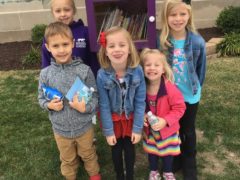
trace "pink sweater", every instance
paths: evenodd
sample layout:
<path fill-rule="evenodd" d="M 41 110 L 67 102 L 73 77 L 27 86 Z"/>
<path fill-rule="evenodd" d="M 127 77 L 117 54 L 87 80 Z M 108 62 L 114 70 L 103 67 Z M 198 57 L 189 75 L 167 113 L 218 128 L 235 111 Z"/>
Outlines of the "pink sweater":
<path fill-rule="evenodd" d="M 185 111 L 186 107 L 184 101 L 184 99 L 181 93 L 175 85 L 170 82 L 166 80 L 165 81 L 165 85 L 166 95 L 164 95 L 158 98 L 157 103 L 156 112 L 158 117 L 164 118 L 167 122 L 167 123 L 166 127 L 159 131 L 162 138 L 163 139 L 164 139 L 168 137 L 177 132 L 180 128 L 179 120 L 183 115 Z M 147 135 L 149 134 L 150 127 L 144 127 L 144 130 Z"/>

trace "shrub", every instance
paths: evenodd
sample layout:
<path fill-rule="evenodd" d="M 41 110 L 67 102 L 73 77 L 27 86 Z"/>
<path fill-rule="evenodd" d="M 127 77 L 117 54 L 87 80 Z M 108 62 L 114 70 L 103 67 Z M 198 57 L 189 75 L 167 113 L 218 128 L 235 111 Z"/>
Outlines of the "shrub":
<path fill-rule="evenodd" d="M 31 31 L 32 35 L 31 33 L 32 42 L 35 44 L 40 45 L 42 42 L 44 37 L 44 33 L 47 25 L 43 24 L 37 24 L 39 25 L 35 25 L 32 29 Z"/>
<path fill-rule="evenodd" d="M 238 33 L 228 33 L 230 34 L 225 34 L 224 39 L 224 40 L 217 45 L 217 52 L 221 53 L 220 54 L 220 56 L 240 56 L 240 33 L 236 34 Z"/>
<path fill-rule="evenodd" d="M 41 61 L 41 57 L 40 50 L 38 48 L 34 48 L 32 45 L 31 48 L 29 52 L 22 58 L 22 64 L 24 68 L 26 67 L 30 67 L 39 65 Z"/>
<path fill-rule="evenodd" d="M 239 33 L 240 31 L 240 7 L 236 7 L 230 6 L 228 7 L 227 7 L 222 10 L 217 18 L 216 23 L 218 28 L 219 27 L 225 33 L 234 32 Z"/>

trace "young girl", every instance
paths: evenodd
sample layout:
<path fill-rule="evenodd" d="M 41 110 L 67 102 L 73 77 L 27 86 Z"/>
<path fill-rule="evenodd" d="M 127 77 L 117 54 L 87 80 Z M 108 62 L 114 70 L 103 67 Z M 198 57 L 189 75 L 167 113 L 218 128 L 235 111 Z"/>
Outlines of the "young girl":
<path fill-rule="evenodd" d="M 74 0 L 51 0 L 51 9 L 54 19 L 57 21 L 63 22 L 65 24 L 69 25 L 70 28 L 73 34 L 74 40 L 74 46 L 73 50 L 72 55 L 74 59 L 81 58 L 85 64 L 89 65 L 91 68 L 94 74 L 96 75 L 98 68 L 99 70 L 99 65 L 97 59 L 96 54 L 90 52 L 89 40 L 88 29 L 83 23 L 81 19 L 78 22 L 74 21 L 74 16 L 76 12 L 76 7 L 74 3 Z M 52 54 L 48 51 L 47 50 L 45 46 L 45 39 L 42 45 L 42 68 L 49 66 L 52 58 Z"/>
<path fill-rule="evenodd" d="M 180 141 L 178 131 L 180 127 L 179 122 L 180 119 L 184 113 L 185 109 L 184 99 L 181 93 L 173 83 L 173 74 L 171 69 L 166 60 L 165 55 L 156 49 L 151 49 L 145 48 L 141 53 L 141 62 L 143 66 L 147 84 L 146 112 L 151 111 L 157 118 L 157 123 L 150 125 L 148 119 L 150 118 L 145 118 L 144 129 L 144 137 L 143 146 L 144 150 L 148 153 L 148 157 L 150 168 L 149 180 L 160 180 L 160 175 L 158 171 L 158 161 L 159 157 L 162 157 L 163 165 L 163 178 L 166 180 L 175 180 L 174 174 L 172 172 L 172 168 L 173 156 L 180 155 Z"/>
<path fill-rule="evenodd" d="M 120 27 L 113 27 L 101 34 L 100 42 L 101 46 L 99 53 L 99 60 L 101 67 L 97 75 L 97 86 L 99 94 L 99 101 L 100 117 L 102 125 L 103 133 L 106 137 L 107 143 L 111 146 L 113 163 L 114 165 L 117 180 L 124 180 L 125 178 L 123 166 L 123 153 L 124 151 L 124 156 L 126 171 L 126 180 L 132 180 L 134 175 L 135 150 L 134 145 L 140 141 L 142 132 L 145 106 L 145 102 L 146 90 L 144 76 L 141 66 L 139 64 L 140 60 L 137 52 L 130 35 L 126 30 Z"/>
<path fill-rule="evenodd" d="M 168 55 L 168 61 L 173 70 L 176 84 L 184 96 L 184 100 L 186 105 L 186 110 L 184 115 L 180 121 L 180 137 L 182 142 L 181 147 L 181 156 L 174 160 L 174 166 L 176 166 L 176 170 L 180 168 L 177 164 L 182 165 L 184 179 L 189 179 L 193 180 L 197 179 L 196 156 L 196 143 L 195 122 L 198 106 L 200 99 L 202 86 L 205 78 L 206 66 L 206 59 L 205 42 L 201 36 L 197 34 L 194 27 L 191 6 L 186 4 L 180 0 L 166 0 L 163 6 L 164 8 L 162 12 L 162 31 L 160 37 L 160 44 L 158 38 L 158 46 L 159 48 L 167 51 Z"/>

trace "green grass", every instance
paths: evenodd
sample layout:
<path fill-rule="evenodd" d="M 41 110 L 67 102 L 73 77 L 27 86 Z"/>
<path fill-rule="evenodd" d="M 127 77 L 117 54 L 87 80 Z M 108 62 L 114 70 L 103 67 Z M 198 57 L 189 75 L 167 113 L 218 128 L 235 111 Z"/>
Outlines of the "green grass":
<path fill-rule="evenodd" d="M 197 127 L 201 130 L 204 135 L 205 140 L 199 139 L 198 144 L 199 156 L 200 176 L 203 179 L 238 179 L 240 176 L 240 140 L 239 142 L 240 134 L 240 86 L 240 79 L 239 81 L 240 73 L 240 58 L 223 58 L 211 60 L 208 63 L 206 80 L 203 89 L 202 97 L 197 118 Z M 205 156 L 201 156 L 201 154 L 208 154 Z"/>
<path fill-rule="evenodd" d="M 39 71 L 31 71 L 0 71 L 0 172 L 0 180 L 25 180 L 34 179 L 59 180 L 63 179 L 59 169 L 60 164 L 58 151 L 54 140 L 50 123 L 46 112 L 40 109 L 37 99 L 37 88 Z M 197 118 L 198 138 L 198 161 L 199 179 L 205 179 L 209 180 L 216 179 L 234 180 L 240 178 L 240 123 L 239 119 L 240 115 L 240 90 L 240 70 L 240 58 L 222 58 L 208 61 L 207 75 Z M 101 173 L 104 179 L 110 180 L 114 178 L 113 166 L 111 161 L 110 148 L 106 143 L 98 126 L 96 126 L 97 150 L 101 167 Z M 141 180 L 147 179 L 148 173 L 148 167 L 146 155 L 143 152 L 141 144 L 137 144 L 137 149 L 136 168 L 135 172 L 137 180 Z M 88 179 L 87 175 L 82 165 L 79 169 L 78 178 L 83 180 Z M 181 175 L 177 174 L 178 179 L 181 179 Z"/>

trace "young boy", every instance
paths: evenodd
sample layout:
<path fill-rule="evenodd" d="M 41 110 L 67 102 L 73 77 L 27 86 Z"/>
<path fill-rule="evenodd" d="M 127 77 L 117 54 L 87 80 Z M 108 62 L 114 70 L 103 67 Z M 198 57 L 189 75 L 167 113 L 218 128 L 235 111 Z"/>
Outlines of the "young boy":
<path fill-rule="evenodd" d="M 84 162 L 84 166 L 91 180 L 100 180 L 101 178 L 99 172 L 99 165 L 97 161 L 97 156 L 95 148 L 93 144 L 94 131 L 92 125 L 92 118 L 95 113 L 95 109 L 98 103 L 96 90 L 94 92 L 90 101 L 86 105 L 83 99 L 79 102 L 77 95 L 74 96 L 72 102 L 70 102 L 65 98 L 62 100 L 56 98 L 48 101 L 44 94 L 42 87 L 43 84 L 56 89 L 65 96 L 78 76 L 88 87 L 91 87 L 97 90 L 94 76 L 90 68 L 80 60 L 72 60 L 72 49 L 74 45 L 72 33 L 68 26 L 60 22 L 50 23 L 45 32 L 46 47 L 52 55 L 54 59 L 51 63 L 51 65 L 41 70 L 39 81 L 38 96 L 39 103 L 41 107 L 49 112 L 49 117 L 52 124 L 55 139 L 60 153 L 61 165 L 61 173 L 68 180 L 76 180 L 77 170 L 79 163 L 79 155 Z"/>

